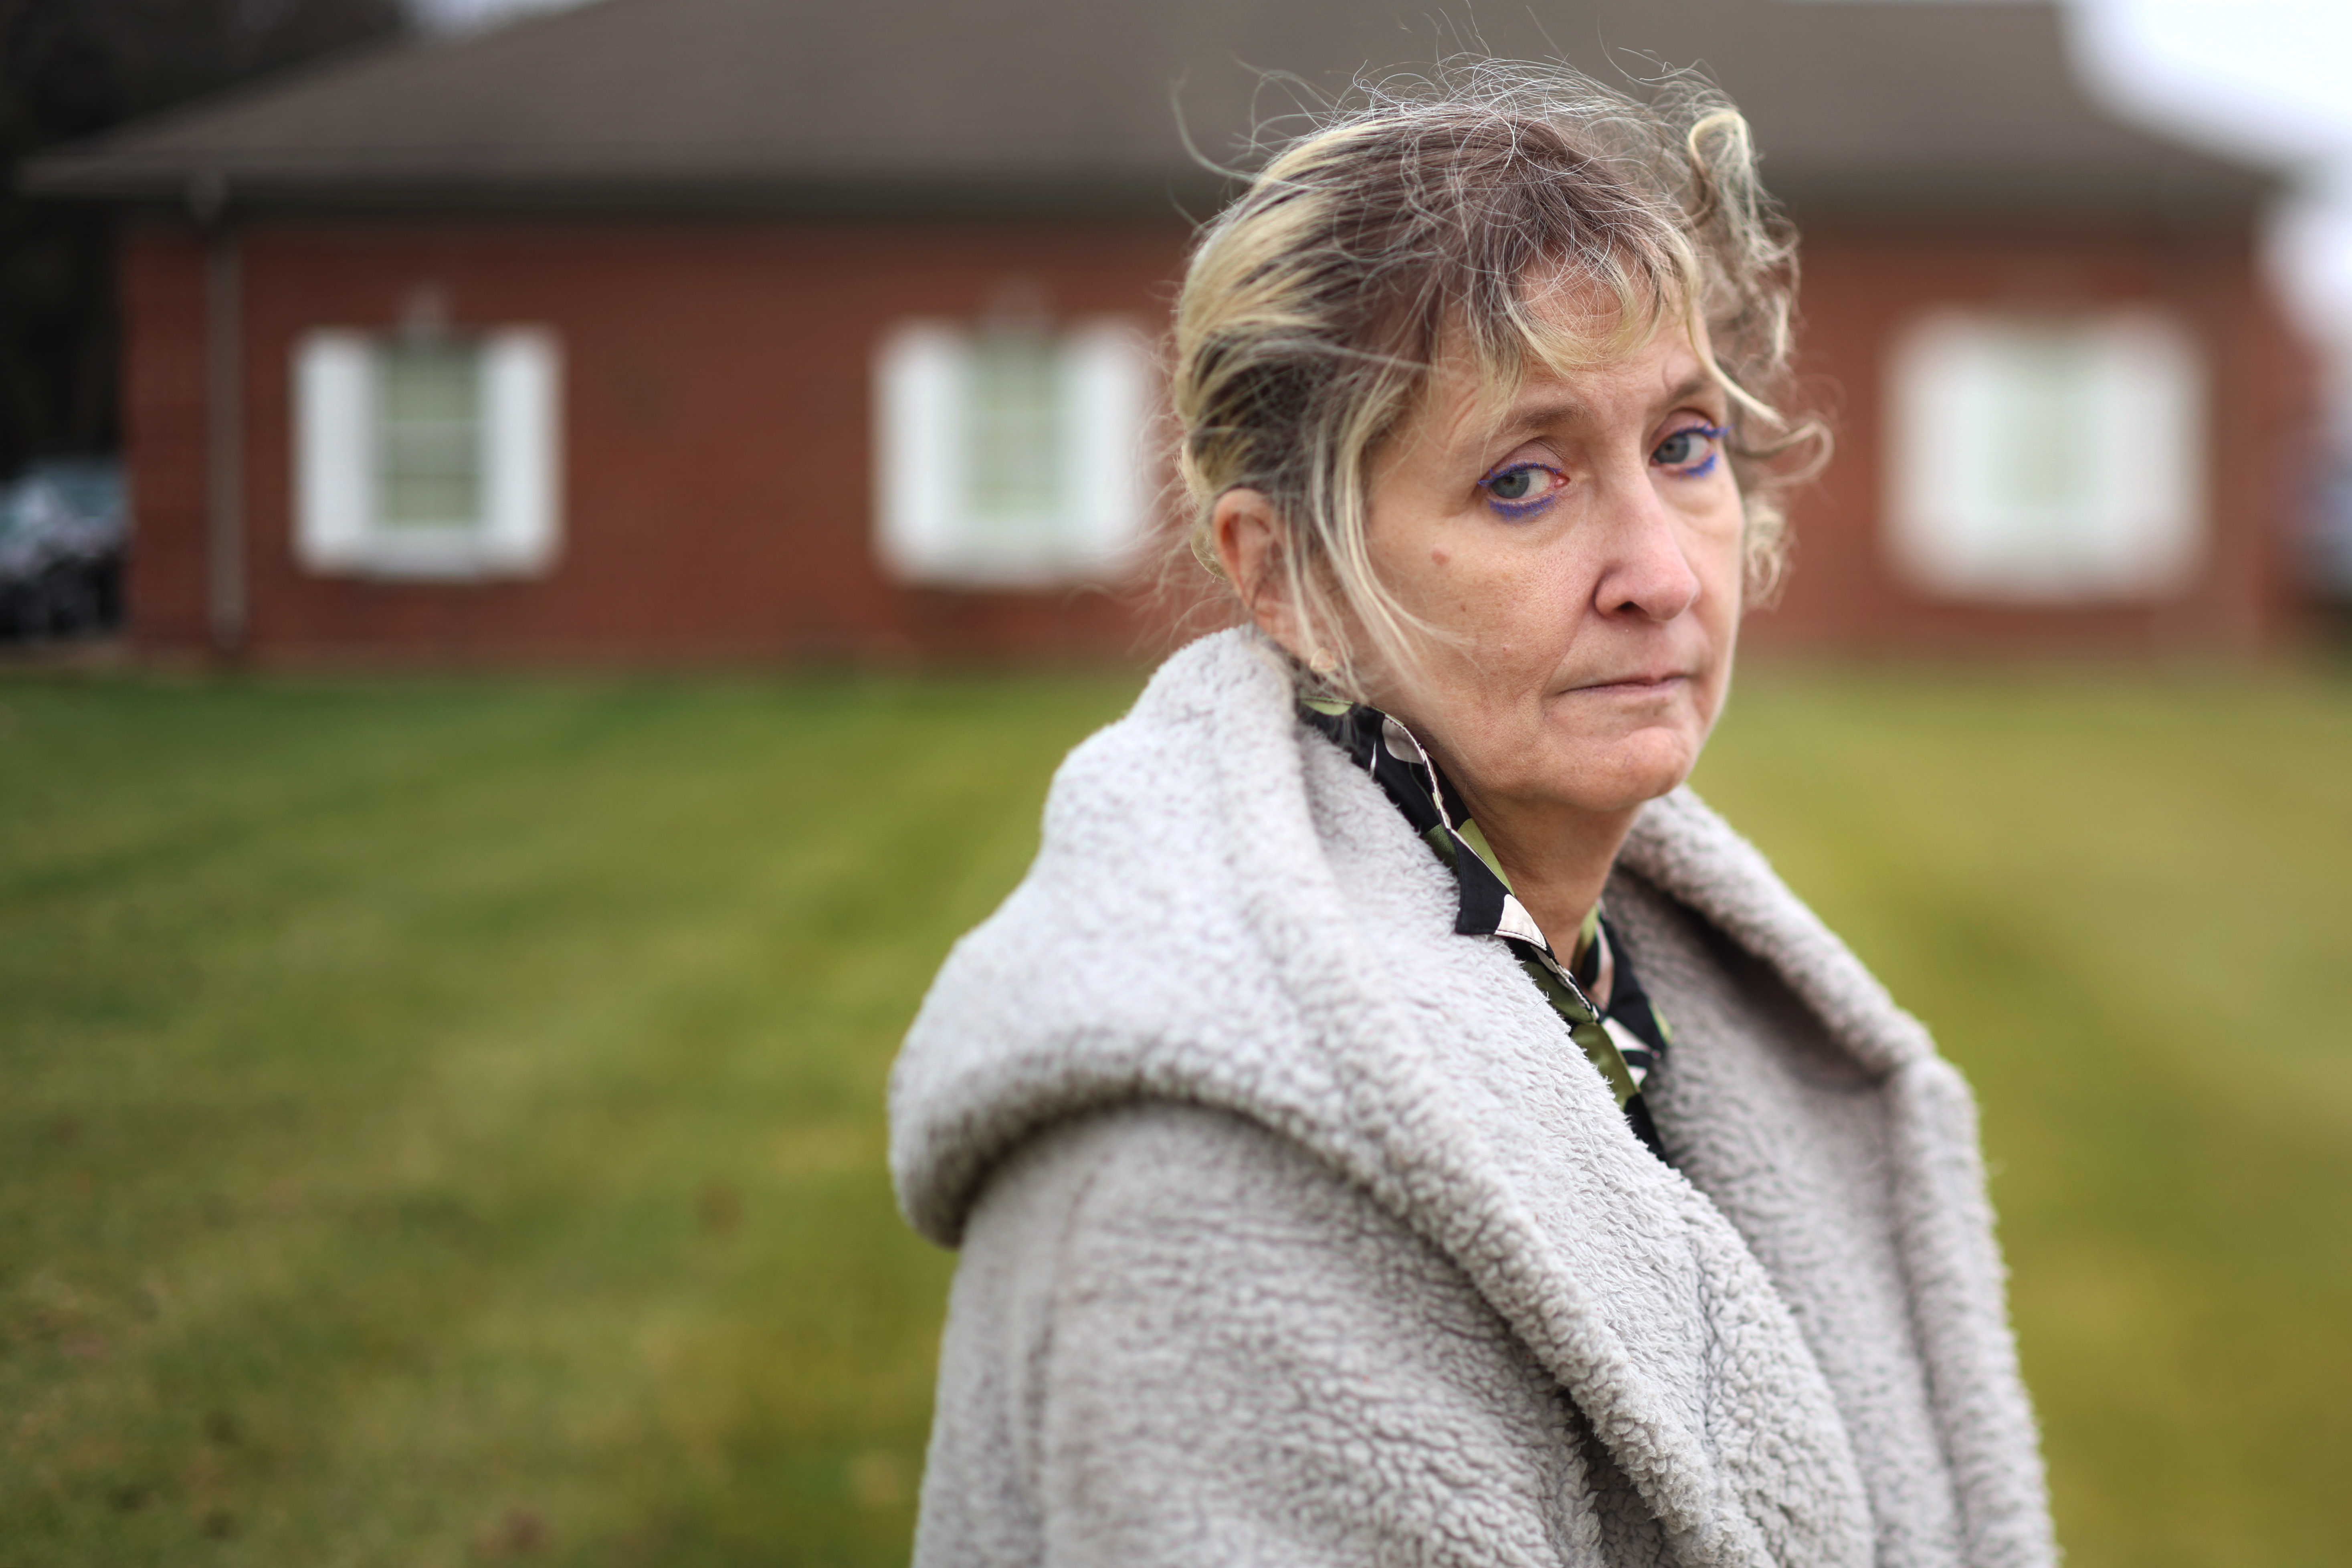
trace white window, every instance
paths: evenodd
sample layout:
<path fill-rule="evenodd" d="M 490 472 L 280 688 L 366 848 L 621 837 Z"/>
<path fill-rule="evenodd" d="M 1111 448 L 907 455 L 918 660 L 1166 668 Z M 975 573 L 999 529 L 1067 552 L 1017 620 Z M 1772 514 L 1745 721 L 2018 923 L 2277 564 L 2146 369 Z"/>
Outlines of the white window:
<path fill-rule="evenodd" d="M 1887 376 L 1888 543 L 1897 569 L 1919 588 L 1948 596 L 2033 604 L 2144 598 L 2179 589 L 2197 567 L 2205 539 L 2206 420 L 2202 369 L 2195 347 L 2180 326 L 2154 311 L 2129 310 L 2057 317 L 1952 310 L 1925 316 L 1896 342 Z"/>
<path fill-rule="evenodd" d="M 551 565 L 560 542 L 560 358 L 551 333 L 515 328 L 476 337 L 374 335 L 345 331 L 313 331 L 299 341 L 294 358 L 296 546 L 302 565 L 319 573 L 456 579 L 538 574 Z"/>
<path fill-rule="evenodd" d="M 906 323 L 880 344 L 876 369 L 877 544 L 886 566 L 905 582 L 982 587 L 1032 587 L 1118 576 L 1130 562 L 1147 515 L 1149 356 L 1139 332 L 1122 321 L 1099 321 L 1060 333 L 1027 326 L 961 327 L 939 322 Z"/>

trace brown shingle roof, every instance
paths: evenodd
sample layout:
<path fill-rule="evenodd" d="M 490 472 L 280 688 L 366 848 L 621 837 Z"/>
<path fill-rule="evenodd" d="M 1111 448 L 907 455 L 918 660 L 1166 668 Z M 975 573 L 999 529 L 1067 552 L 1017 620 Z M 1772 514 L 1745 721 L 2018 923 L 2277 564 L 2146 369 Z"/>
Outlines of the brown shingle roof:
<path fill-rule="evenodd" d="M 1290 106 L 1256 69 L 1290 70 L 1329 90 L 1360 69 L 1424 62 L 1472 41 L 1411 0 L 604 0 L 471 37 L 422 40 L 310 69 L 39 159 L 26 172 L 30 189 L 93 197 L 180 200 L 202 184 L 242 204 L 752 205 L 877 211 L 1100 207 L 1150 209 L 1211 199 L 1215 183 L 1185 153 L 1176 106 L 1203 151 L 1231 157 L 1254 115 Z M 2026 212 L 2138 220 L 2243 220 L 2271 184 L 2268 175 L 2131 130 L 2095 109 L 2068 73 L 2056 15 L 2050 5 L 1796 4 L 1787 0 L 1565 0 L 1490 20 L 1478 41 L 1496 55 L 1562 55 L 1603 78 L 1643 68 L 1638 56 L 1706 67 L 1747 110 L 1767 154 L 1768 179 L 1801 211 Z"/>

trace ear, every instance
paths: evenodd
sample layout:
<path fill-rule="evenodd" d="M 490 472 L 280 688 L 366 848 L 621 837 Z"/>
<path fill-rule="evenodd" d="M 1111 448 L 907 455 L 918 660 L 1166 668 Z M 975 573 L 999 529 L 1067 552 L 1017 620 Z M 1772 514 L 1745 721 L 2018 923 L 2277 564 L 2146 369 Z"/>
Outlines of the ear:
<path fill-rule="evenodd" d="M 1286 534 L 1279 514 L 1264 492 L 1238 487 L 1218 496 L 1212 513 L 1211 531 L 1218 561 L 1254 622 L 1271 638 L 1302 661 L 1307 657 L 1307 645 L 1283 561 Z"/>

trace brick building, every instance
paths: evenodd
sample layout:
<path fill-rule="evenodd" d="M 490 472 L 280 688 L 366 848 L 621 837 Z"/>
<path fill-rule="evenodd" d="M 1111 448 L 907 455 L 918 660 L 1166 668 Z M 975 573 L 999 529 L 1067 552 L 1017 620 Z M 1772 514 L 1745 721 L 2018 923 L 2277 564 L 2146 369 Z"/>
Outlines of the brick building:
<path fill-rule="evenodd" d="M 415 42 L 332 63 L 50 156 L 27 174 L 35 189 L 121 207 L 130 458 L 140 528 L 130 584 L 133 637 L 154 650 L 234 648 L 271 658 L 699 660 L 822 654 L 1124 653 L 1165 637 L 1164 612 L 1135 591 L 1166 537 L 1150 358 L 1191 230 L 1223 188 L 1184 144 L 1223 157 L 1292 103 L 1275 69 L 1329 90 L 1356 72 L 1451 48 L 1402 0 L 1171 6 L 1121 0 L 882 0 L 824 8 L 786 0 L 605 0 L 476 36 Z M 1840 455 L 1796 510 L 1799 566 L 1781 608 L 1750 622 L 1755 641 L 1851 649 L 2252 647 L 2277 635 L 2289 604 L 2284 554 L 2313 408 L 2309 368 L 2257 271 L 2254 228 L 2269 178 L 2114 123 L 2082 97 L 2048 6 L 1565 0 L 1483 37 L 1495 54 L 1564 53 L 1589 70 L 1702 61 L 1751 116 L 1772 184 L 1806 232 L 1805 370 L 1838 414 Z"/>

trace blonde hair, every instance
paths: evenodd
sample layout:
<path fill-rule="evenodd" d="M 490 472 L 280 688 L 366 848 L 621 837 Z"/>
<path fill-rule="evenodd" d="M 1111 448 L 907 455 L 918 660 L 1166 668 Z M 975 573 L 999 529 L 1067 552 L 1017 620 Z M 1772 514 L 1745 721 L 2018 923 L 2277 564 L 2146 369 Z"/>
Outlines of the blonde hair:
<path fill-rule="evenodd" d="M 1365 542 L 1369 458 L 1421 400 L 1440 354 L 1465 354 L 1501 407 L 1535 364 L 1561 374 L 1639 347 L 1670 323 L 1691 331 L 1735 407 L 1729 450 L 1746 504 L 1745 546 L 1751 598 L 1770 594 L 1785 562 L 1780 493 L 1800 471 L 1790 453 L 1826 454 L 1821 421 L 1784 415 L 1796 274 L 1795 235 L 1762 188 L 1746 121 L 1706 82 L 1685 72 L 1664 78 L 1641 102 L 1564 67 L 1486 60 L 1444 66 L 1435 75 L 1367 83 L 1275 155 L 1198 239 L 1177 304 L 1171 400 L 1181 434 L 1179 471 L 1194 510 L 1191 552 L 1220 576 L 1210 524 L 1217 497 L 1237 487 L 1264 492 L 1281 517 L 1286 537 L 1276 563 L 1307 636 L 1340 644 L 1313 674 L 1336 691 L 1361 697 L 1361 654 L 1339 629 L 1359 626 L 1391 670 L 1412 671 L 1429 631 L 1376 576 Z M 1529 303 L 1562 284 L 1590 288 L 1615 304 L 1615 320 L 1597 335 L 1575 338 Z"/>

